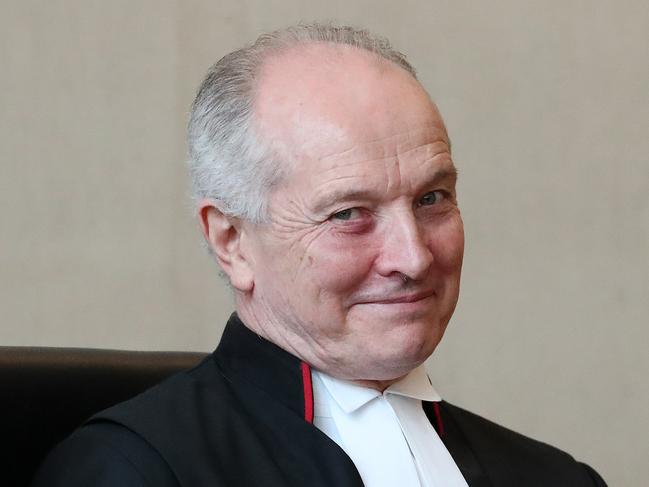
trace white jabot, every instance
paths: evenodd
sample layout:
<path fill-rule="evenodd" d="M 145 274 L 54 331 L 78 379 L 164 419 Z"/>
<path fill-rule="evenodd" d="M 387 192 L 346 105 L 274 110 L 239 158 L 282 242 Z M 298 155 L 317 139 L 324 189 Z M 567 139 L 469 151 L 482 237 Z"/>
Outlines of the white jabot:
<path fill-rule="evenodd" d="M 336 379 L 313 369 L 314 413 L 314 424 L 340 446 L 353 461 L 366 487 L 419 487 L 468 487 L 457 466 L 423 411 L 422 401 L 437 401 L 442 400 L 432 386 L 423 364 L 389 387 L 382 393 L 374 389 L 362 387 L 348 381 Z"/>

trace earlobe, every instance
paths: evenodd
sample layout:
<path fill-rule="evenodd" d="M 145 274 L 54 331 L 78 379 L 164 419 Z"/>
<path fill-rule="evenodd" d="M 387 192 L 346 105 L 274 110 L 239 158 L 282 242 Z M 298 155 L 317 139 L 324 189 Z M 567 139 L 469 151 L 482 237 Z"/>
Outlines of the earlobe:
<path fill-rule="evenodd" d="M 236 289 L 243 292 L 251 292 L 254 286 L 253 274 L 243 244 L 246 237 L 241 221 L 237 218 L 228 216 L 218 209 L 214 202 L 210 200 L 202 200 L 198 205 L 198 214 L 200 226 L 205 239 L 221 268 L 229 277 L 231 285 Z"/>

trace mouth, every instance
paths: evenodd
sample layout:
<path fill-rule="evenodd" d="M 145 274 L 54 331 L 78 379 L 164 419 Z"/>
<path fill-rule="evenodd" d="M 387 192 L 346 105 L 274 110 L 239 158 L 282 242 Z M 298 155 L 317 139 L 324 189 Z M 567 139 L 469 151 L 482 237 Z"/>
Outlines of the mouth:
<path fill-rule="evenodd" d="M 435 291 L 420 291 L 422 292 L 402 294 L 399 295 L 376 299 L 370 299 L 357 303 L 360 304 L 377 304 L 381 305 L 398 304 L 403 304 L 416 303 L 422 301 L 435 295 Z"/>

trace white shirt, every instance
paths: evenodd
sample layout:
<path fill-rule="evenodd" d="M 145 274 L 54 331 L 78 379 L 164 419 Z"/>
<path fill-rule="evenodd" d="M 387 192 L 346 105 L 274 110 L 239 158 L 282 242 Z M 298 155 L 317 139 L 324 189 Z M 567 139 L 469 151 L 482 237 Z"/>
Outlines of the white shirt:
<path fill-rule="evenodd" d="M 382 392 L 331 377 L 313 369 L 314 415 L 314 424 L 340 446 L 353 461 L 366 487 L 432 487 L 436 486 L 453 487 L 468 487 L 457 466 L 423 411 L 421 400 L 436 401 L 442 400 L 432 386 L 423 364 Z"/>

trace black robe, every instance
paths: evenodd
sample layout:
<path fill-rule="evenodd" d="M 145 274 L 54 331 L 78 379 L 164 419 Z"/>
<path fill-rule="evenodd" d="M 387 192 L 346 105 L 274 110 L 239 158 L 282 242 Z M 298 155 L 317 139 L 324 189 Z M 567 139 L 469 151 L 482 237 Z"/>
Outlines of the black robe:
<path fill-rule="evenodd" d="M 192 370 L 178 374 L 134 398 L 97 414 L 52 452 L 36 476 L 32 487 L 131 487 L 310 486 L 360 487 L 362 481 L 353 463 L 340 447 L 312 424 L 313 408 L 310 368 L 300 360 L 248 330 L 234 314 L 227 325 L 217 350 Z M 595 471 L 560 450 L 520 435 L 448 403 L 423 403 L 424 410 L 470 486 L 572 486 L 605 486 L 604 482 Z"/>

